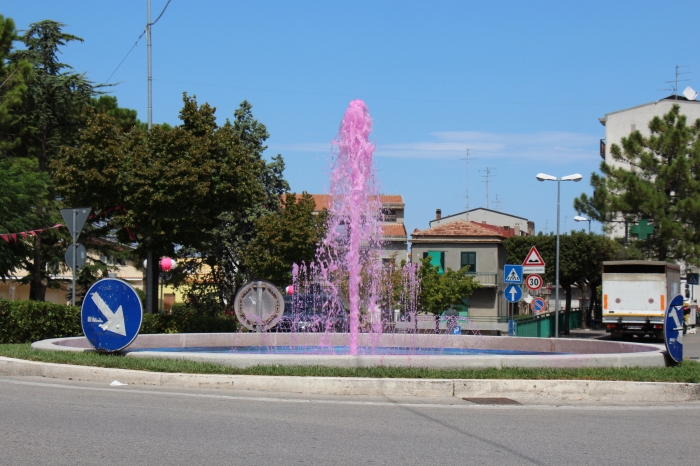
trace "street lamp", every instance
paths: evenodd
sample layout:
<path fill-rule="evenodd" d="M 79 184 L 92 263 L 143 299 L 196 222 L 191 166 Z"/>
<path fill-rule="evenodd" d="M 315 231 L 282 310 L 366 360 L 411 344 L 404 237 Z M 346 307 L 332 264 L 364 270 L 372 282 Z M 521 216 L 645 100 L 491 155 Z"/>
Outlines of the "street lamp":
<path fill-rule="evenodd" d="M 591 223 L 591 219 L 589 219 L 585 217 L 580 216 L 576 216 L 575 215 L 574 220 L 578 222 L 587 221 L 588 223 L 588 233 L 590 234 Z"/>
<path fill-rule="evenodd" d="M 571 181 L 578 182 L 582 179 L 582 175 L 578 174 L 574 174 L 558 178 L 546 174 L 540 173 L 536 175 L 537 180 L 542 181 L 557 181 L 557 223 L 556 242 L 555 289 L 555 338 L 559 338 L 559 272 L 560 228 L 560 181 Z"/>

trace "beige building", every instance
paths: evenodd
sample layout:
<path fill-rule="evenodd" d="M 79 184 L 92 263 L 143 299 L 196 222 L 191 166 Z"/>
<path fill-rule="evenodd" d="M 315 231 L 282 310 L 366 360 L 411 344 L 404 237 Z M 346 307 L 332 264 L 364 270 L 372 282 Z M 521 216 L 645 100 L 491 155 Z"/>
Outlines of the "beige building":
<path fill-rule="evenodd" d="M 383 210 L 384 218 L 382 225 L 384 248 L 382 252 L 382 259 L 389 259 L 393 256 L 398 264 L 403 260 L 408 261 L 407 247 L 408 243 L 407 238 L 407 234 L 404 223 L 404 216 L 405 204 L 401 195 L 380 195 Z M 323 209 L 330 209 L 332 205 L 332 196 L 329 194 L 311 194 L 315 202 L 315 212 L 319 212 Z"/>
<path fill-rule="evenodd" d="M 51 277 L 59 283 L 60 288 L 50 288 L 46 290 L 46 296 L 45 301 L 57 304 L 70 304 L 71 300 L 72 273 L 70 269 L 66 267 L 61 269 L 60 273 Z M 25 300 L 29 299 L 30 284 L 21 284 L 22 279 L 28 275 L 25 271 L 18 272 L 4 283 L 0 281 L 0 299 L 21 300 Z M 133 287 L 137 289 L 143 289 L 144 278 L 143 277 L 143 272 L 137 269 L 131 264 L 115 265 L 114 276 L 127 282 Z M 88 260 L 95 260 L 88 257 Z M 102 258 L 108 261 L 110 259 Z"/>
<path fill-rule="evenodd" d="M 680 105 L 680 113 L 686 116 L 688 125 L 692 124 L 696 119 L 700 118 L 700 101 L 690 100 L 683 96 L 673 95 L 656 101 L 609 113 L 598 120 L 605 128 L 605 139 L 600 139 L 600 156 L 611 167 L 631 169 L 630 165 L 624 162 L 614 160 L 611 153 L 613 143 L 621 147 L 621 141 L 623 137 L 628 137 L 633 131 L 638 131 L 645 137 L 650 136 L 649 123 L 656 116 L 660 117 L 669 112 L 674 105 Z M 625 237 L 625 226 L 621 223 L 609 225 L 606 234 L 611 237 Z"/>
<path fill-rule="evenodd" d="M 425 257 L 431 257 L 431 263 L 443 271 L 449 269 L 456 270 L 469 265 L 469 272 L 483 286 L 466 300 L 462 309 L 457 309 L 459 314 L 468 316 L 480 329 L 507 332 L 507 308 L 503 294 L 503 271 L 506 261 L 507 253 L 502 243 L 504 239 L 515 235 L 515 230 L 507 226 L 500 227 L 488 224 L 455 220 L 450 222 L 439 224 L 425 230 L 415 230 L 411 236 L 411 262 L 419 263 Z"/>

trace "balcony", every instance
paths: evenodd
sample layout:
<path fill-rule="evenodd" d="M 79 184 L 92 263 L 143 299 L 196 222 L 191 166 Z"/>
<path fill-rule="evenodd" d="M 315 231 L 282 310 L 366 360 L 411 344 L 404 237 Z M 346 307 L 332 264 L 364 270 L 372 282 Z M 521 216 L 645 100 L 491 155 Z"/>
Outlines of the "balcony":
<path fill-rule="evenodd" d="M 473 277 L 475 281 L 485 287 L 496 287 L 498 284 L 498 273 L 490 273 L 477 272 L 468 274 Z"/>

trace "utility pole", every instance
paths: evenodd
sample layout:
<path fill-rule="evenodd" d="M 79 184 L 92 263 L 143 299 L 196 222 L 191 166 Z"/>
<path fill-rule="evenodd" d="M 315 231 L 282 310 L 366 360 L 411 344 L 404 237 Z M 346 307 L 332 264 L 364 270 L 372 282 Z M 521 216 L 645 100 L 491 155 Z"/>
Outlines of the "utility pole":
<path fill-rule="evenodd" d="M 152 59 L 151 36 L 151 0 L 147 0 L 147 23 L 146 27 L 147 43 L 147 73 L 148 93 L 147 126 L 149 133 L 152 126 Z M 150 246 L 150 239 L 148 239 L 147 249 L 146 284 L 146 313 L 153 314 L 153 275 L 154 271 L 153 256 Z"/>

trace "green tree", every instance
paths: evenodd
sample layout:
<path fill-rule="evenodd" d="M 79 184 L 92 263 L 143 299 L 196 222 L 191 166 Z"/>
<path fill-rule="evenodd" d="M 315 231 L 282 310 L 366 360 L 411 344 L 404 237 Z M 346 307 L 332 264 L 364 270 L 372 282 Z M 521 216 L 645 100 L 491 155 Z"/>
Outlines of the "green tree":
<path fill-rule="evenodd" d="M 682 261 L 698 265 L 700 261 L 700 118 L 688 126 L 685 116 L 680 114 L 680 106 L 674 105 L 670 111 L 662 117 L 654 117 L 649 124 L 651 135 L 647 138 L 638 131 L 634 131 L 621 141 L 621 147 L 616 144 L 611 145 L 611 153 L 614 160 L 623 163 L 619 166 L 602 162 L 600 168 L 602 175 L 595 173 L 591 174 L 591 182 L 594 192 L 591 197 L 583 194 L 573 201 L 575 209 L 600 222 L 625 222 L 630 225 L 645 220 L 654 225 L 654 233 L 646 238 L 642 237 L 634 243 L 647 257 L 664 261 Z"/>
<path fill-rule="evenodd" d="M 20 119 L 17 109 L 21 106 L 27 90 L 26 80 L 31 70 L 31 65 L 25 60 L 10 61 L 13 50 L 13 44 L 17 39 L 14 23 L 12 19 L 0 16 L 0 152 L 4 158 L 7 151 L 19 145 Z"/>
<path fill-rule="evenodd" d="M 127 132 L 135 127 L 143 130 L 147 129 L 147 124 L 142 122 L 138 119 L 136 110 L 120 107 L 119 107 L 116 96 L 103 95 L 92 99 L 92 106 L 95 112 L 106 114 L 113 118 L 121 128 L 123 132 Z"/>
<path fill-rule="evenodd" d="M 237 139 L 247 157 L 258 168 L 249 180 L 262 188 L 261 195 L 251 203 L 229 206 L 218 218 L 220 224 L 211 231 L 212 235 L 210 241 L 202 248 L 201 255 L 206 257 L 206 263 L 211 271 L 207 279 L 202 281 L 200 289 L 194 289 L 195 294 L 209 293 L 213 288 L 219 296 L 221 303 L 232 303 L 237 289 L 253 276 L 246 264 L 246 249 L 256 234 L 256 223 L 258 219 L 267 214 L 278 212 L 281 208 L 280 197 L 289 190 L 289 185 L 283 177 L 285 165 L 281 155 L 272 156 L 269 162 L 265 161 L 263 154 L 267 147 L 264 142 L 270 137 L 265 125 L 256 120 L 252 113 L 252 105 L 244 100 L 235 112 L 233 123 L 227 121 L 225 125 Z"/>
<path fill-rule="evenodd" d="M 314 260 L 318 243 L 324 238 L 327 218 L 325 210 L 314 216 L 315 202 L 312 196 L 305 192 L 298 198 L 294 193 L 287 193 L 283 201 L 283 208 L 278 212 L 274 212 L 264 215 L 257 220 L 255 226 L 255 236 L 247 246 L 245 252 L 245 267 L 250 271 L 251 277 L 270 281 L 281 287 L 291 284 L 292 278 L 292 264 L 308 263 Z"/>
<path fill-rule="evenodd" d="M 107 113 L 90 115 L 77 144 L 65 147 L 52 164 L 57 190 L 63 198 L 76 205 L 89 205 L 103 213 L 102 222 L 122 244 L 135 243 L 135 253 L 142 258 L 148 249 L 153 251 L 154 262 L 164 255 L 174 256 L 181 251 L 192 251 L 198 262 L 210 260 L 208 247 L 215 235 L 214 230 L 221 224 L 219 219 L 223 211 L 245 212 L 257 204 L 264 203 L 267 197 L 261 174 L 266 168 L 264 160 L 252 157 L 240 140 L 234 126 L 228 122 L 221 127 L 216 124 L 215 109 L 207 104 L 198 105 L 195 98 L 184 94 L 180 117 L 182 124 L 170 129 L 155 124 L 150 132 L 134 126 L 127 133 L 119 122 Z"/>
<path fill-rule="evenodd" d="M 10 156 L 36 159 L 38 163 L 38 172 L 49 172 L 49 162 L 57 156 L 62 145 L 74 145 L 84 121 L 84 111 L 90 104 L 96 88 L 83 74 L 74 73 L 70 66 L 57 60 L 60 48 L 74 41 L 83 41 L 77 37 L 63 32 L 63 24 L 48 19 L 31 25 L 21 38 L 25 48 L 13 51 L 9 62 L 16 64 L 29 63 L 31 69 L 25 81 L 27 90 L 21 103 L 14 112 L 21 122 L 18 126 L 18 143 L 6 152 Z M 58 230 L 52 230 L 33 236 L 33 252 L 26 264 L 30 273 L 30 299 L 44 301 L 47 284 L 52 287 L 51 272 L 57 272 L 58 265 L 63 259 L 64 242 L 60 238 L 66 234 Z M 59 207 L 50 183 L 44 196 L 35 200 L 36 217 L 43 219 L 44 223 L 33 228 L 45 227 L 60 221 Z"/>
<path fill-rule="evenodd" d="M 449 309 L 463 305 L 465 299 L 482 286 L 468 273 L 468 267 L 463 267 L 458 270 L 446 269 L 443 274 L 439 274 L 439 267 L 431 265 L 429 256 L 422 260 L 418 273 L 420 278 L 421 288 L 419 299 L 419 311 L 436 315 L 436 331 L 438 325 L 437 316 Z"/>
<path fill-rule="evenodd" d="M 37 215 L 36 200 L 45 196 L 48 179 L 47 174 L 37 171 L 37 160 L 27 159 L 0 158 L 0 233 L 14 233 L 32 230 L 44 220 Z M 0 278 L 4 281 L 26 265 L 26 258 L 31 252 L 30 246 L 25 238 L 18 237 L 16 241 L 12 240 L 8 242 L 0 240 Z"/>

